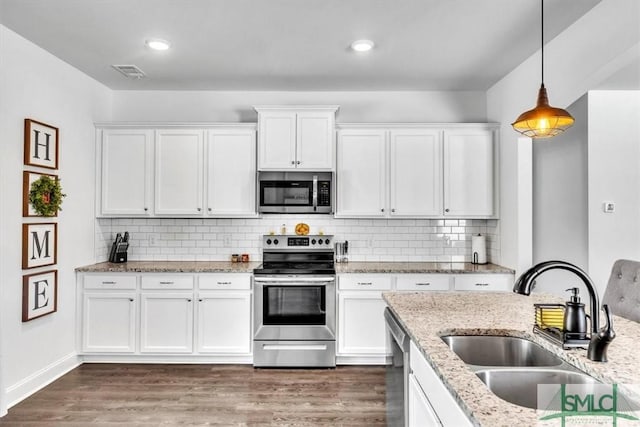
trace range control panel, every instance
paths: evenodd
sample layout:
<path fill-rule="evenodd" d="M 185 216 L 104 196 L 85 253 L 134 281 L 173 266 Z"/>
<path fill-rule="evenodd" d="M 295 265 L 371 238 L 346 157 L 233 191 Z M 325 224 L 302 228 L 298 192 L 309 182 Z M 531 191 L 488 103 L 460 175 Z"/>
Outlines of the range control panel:
<path fill-rule="evenodd" d="M 311 235 L 307 236 L 289 235 L 263 235 L 263 249 L 288 249 L 292 250 L 299 249 L 333 249 L 333 236 L 327 235 Z"/>

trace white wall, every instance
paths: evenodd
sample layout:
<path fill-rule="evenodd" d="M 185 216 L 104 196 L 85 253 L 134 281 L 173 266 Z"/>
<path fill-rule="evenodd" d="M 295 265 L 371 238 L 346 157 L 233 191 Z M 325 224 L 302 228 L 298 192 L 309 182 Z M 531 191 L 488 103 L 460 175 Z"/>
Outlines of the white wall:
<path fill-rule="evenodd" d="M 549 94 L 551 105 L 566 107 L 624 67 L 636 60 L 640 54 L 640 30 L 638 23 L 640 4 L 637 0 L 602 0 L 599 4 L 545 46 L 545 81 Z M 502 264 L 513 268 L 520 272 L 529 267 L 533 260 L 532 245 L 533 226 L 532 211 L 526 207 L 531 196 L 532 180 L 527 176 L 531 167 L 530 146 L 508 125 L 522 112 L 534 107 L 540 82 L 540 54 L 528 59 L 487 91 L 487 121 L 502 123 L 501 133 L 501 220 L 500 227 Z"/>
<path fill-rule="evenodd" d="M 92 262 L 94 258 L 94 121 L 110 120 L 111 91 L 70 66 L 0 25 L 0 172 L 0 234 L 2 242 L 0 249 L 0 416 L 13 403 L 75 365 L 75 267 Z M 21 245 L 22 210 L 23 132 L 24 118 L 32 118 L 60 128 L 60 165 L 59 174 L 64 191 L 67 195 L 58 218 L 58 312 L 26 323 L 21 322 L 22 290 Z"/>
<path fill-rule="evenodd" d="M 567 109 L 576 120 L 575 125 L 564 133 L 551 139 L 543 139 L 533 144 L 533 263 L 556 259 L 572 263 L 585 270 L 589 270 L 588 253 L 588 219 L 587 198 L 588 192 L 587 171 L 588 123 L 588 98 L 586 94 Z M 537 291 L 548 292 L 567 297 L 566 289 L 581 284 L 575 278 L 557 270 L 541 276 L 537 281 Z M 581 294 L 586 298 L 586 290 L 582 289 Z"/>
<path fill-rule="evenodd" d="M 622 258 L 627 259 L 640 260 L 640 91 L 593 91 L 588 94 L 589 105 L 588 144 L 588 186 L 589 190 L 588 209 L 589 273 L 603 295 L 614 261 Z M 604 201 L 612 201 L 616 203 L 615 213 L 603 213 L 602 205 Z"/>
<path fill-rule="evenodd" d="M 340 105 L 337 115 L 337 123 L 362 122 L 486 122 L 486 98 L 484 92 L 440 92 L 434 91 L 418 92 L 404 91 L 390 92 L 348 92 L 344 91 L 304 92 L 232 91 L 117 91 L 114 94 L 114 121 L 232 122 L 257 122 L 257 115 L 251 106 L 272 104 L 279 105 L 293 104 L 310 105 Z"/>

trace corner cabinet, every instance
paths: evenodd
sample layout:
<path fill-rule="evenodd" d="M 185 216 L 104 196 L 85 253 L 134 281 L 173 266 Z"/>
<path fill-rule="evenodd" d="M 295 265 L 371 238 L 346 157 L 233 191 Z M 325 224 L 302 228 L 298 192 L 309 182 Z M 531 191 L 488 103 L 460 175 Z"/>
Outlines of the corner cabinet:
<path fill-rule="evenodd" d="M 162 217 L 257 217 L 255 190 L 256 180 L 256 128 L 253 124 L 211 125 L 200 127 L 188 127 L 178 124 L 161 128 L 153 128 L 135 124 L 130 125 L 98 124 L 97 139 L 97 177 L 96 198 L 98 216 L 113 217 L 157 216 Z"/>
<path fill-rule="evenodd" d="M 258 169 L 263 170 L 285 170 L 289 169 L 304 170 L 333 170 L 335 154 L 335 116 L 338 106 L 255 106 L 258 116 Z"/>
<path fill-rule="evenodd" d="M 465 124 L 450 128 L 433 125 L 417 125 L 405 127 L 401 125 L 354 125 L 340 125 L 337 140 L 337 217 L 430 218 L 459 217 L 464 218 L 497 218 L 497 211 L 497 153 L 494 124 Z"/>

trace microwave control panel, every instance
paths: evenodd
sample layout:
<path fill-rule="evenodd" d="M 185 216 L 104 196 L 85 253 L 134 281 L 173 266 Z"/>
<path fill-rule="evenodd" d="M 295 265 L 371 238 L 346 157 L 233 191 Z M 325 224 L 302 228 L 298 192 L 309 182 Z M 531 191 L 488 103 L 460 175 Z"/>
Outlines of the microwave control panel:
<path fill-rule="evenodd" d="M 331 196 L 330 191 L 331 181 L 318 181 L 318 206 L 331 206 Z"/>

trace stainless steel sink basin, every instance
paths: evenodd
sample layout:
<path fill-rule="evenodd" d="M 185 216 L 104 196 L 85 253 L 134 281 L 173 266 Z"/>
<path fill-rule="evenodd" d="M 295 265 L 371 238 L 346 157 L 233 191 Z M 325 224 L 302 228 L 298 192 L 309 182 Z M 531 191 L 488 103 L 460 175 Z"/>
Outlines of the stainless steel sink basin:
<path fill-rule="evenodd" d="M 535 343 L 522 338 L 502 336 L 466 335 L 442 336 L 441 339 L 466 363 L 471 365 L 521 367 L 545 367 L 558 366 L 563 363 L 562 359 Z"/>
<path fill-rule="evenodd" d="M 558 369 L 489 369 L 477 371 L 476 374 L 487 386 L 492 392 L 502 399 L 514 404 L 535 409 L 537 408 L 537 396 L 539 384 L 579 384 L 586 385 L 599 383 L 597 380 L 583 373 Z"/>

